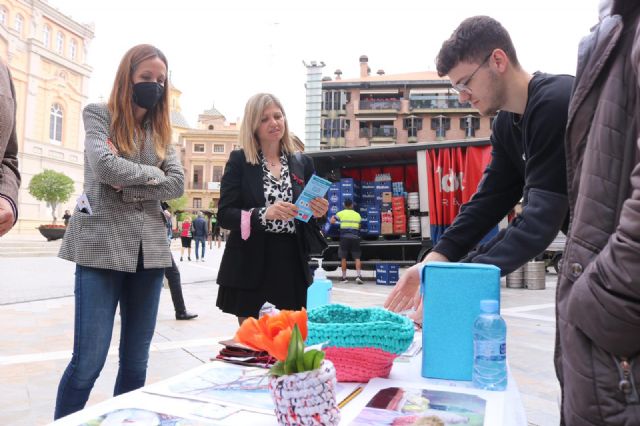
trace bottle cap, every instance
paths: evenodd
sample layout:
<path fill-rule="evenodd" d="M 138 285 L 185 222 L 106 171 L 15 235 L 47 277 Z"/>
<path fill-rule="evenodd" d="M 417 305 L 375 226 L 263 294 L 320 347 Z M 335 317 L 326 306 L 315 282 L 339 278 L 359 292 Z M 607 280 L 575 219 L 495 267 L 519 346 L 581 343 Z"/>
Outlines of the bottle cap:
<path fill-rule="evenodd" d="M 480 303 L 480 309 L 482 313 L 490 313 L 490 314 L 499 312 L 499 304 L 497 300 L 481 300 Z"/>

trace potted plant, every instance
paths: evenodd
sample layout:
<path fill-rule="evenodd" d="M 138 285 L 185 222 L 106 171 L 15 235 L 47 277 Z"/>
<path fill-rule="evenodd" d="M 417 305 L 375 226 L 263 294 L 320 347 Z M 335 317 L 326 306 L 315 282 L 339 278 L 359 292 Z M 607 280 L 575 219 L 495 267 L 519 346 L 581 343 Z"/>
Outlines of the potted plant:
<path fill-rule="evenodd" d="M 269 388 L 275 407 L 275 412 L 279 425 L 317 424 L 322 425 L 337 425 L 340 420 L 340 413 L 336 403 L 336 373 L 333 364 L 324 358 L 324 351 L 313 349 L 305 351 L 304 341 L 307 336 L 307 313 L 304 308 L 300 311 L 281 311 L 275 314 L 265 315 L 258 320 L 251 318 L 246 319 L 236 333 L 235 340 L 257 350 L 265 351 L 278 360 L 269 371 Z"/>
<path fill-rule="evenodd" d="M 48 225 L 42 225 L 38 228 L 41 234 L 49 241 L 59 239 L 63 237 L 66 229 L 65 225 L 57 225 L 56 209 L 59 204 L 67 201 L 70 197 L 74 189 L 74 184 L 73 180 L 64 174 L 53 170 L 46 169 L 38 174 L 34 175 L 29 184 L 28 189 L 30 194 L 39 201 L 45 201 L 51 209 L 53 221 Z"/>

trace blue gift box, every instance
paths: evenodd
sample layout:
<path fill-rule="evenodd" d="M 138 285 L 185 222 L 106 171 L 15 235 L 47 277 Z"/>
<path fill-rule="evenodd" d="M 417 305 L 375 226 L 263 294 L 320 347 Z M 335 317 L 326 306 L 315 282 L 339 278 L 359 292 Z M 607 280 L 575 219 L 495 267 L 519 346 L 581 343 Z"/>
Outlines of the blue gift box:
<path fill-rule="evenodd" d="M 500 269 L 492 265 L 464 263 L 430 262 L 421 270 L 421 284 L 423 291 L 423 344 L 422 377 L 455 380 L 471 380 L 473 364 L 473 324 L 480 311 L 480 301 L 484 299 L 500 300 Z"/>

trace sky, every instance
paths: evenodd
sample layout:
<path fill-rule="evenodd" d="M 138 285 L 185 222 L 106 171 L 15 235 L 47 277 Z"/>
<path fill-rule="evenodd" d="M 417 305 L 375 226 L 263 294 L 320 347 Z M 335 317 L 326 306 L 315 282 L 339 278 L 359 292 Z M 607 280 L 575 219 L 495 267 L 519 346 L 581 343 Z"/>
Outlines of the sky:
<path fill-rule="evenodd" d="M 434 60 L 442 43 L 464 18 L 476 15 L 489 15 L 501 22 L 510 33 L 523 68 L 528 71 L 575 74 L 578 42 L 597 21 L 599 0 L 464 0 L 435 2 L 428 0 L 340 0 L 309 1 L 305 0 L 176 0 L 115 0 L 96 2 L 85 0 L 49 0 L 49 4 L 79 22 L 95 25 L 95 36 L 89 47 L 88 63 L 93 69 L 89 90 L 89 102 L 108 98 L 119 61 L 129 48 L 140 43 L 150 43 L 162 50 L 168 58 L 171 82 L 182 91 L 181 104 L 184 116 L 192 127 L 196 127 L 198 114 L 214 105 L 232 123 L 241 118 L 246 101 L 256 92 L 274 93 L 282 101 L 291 129 L 299 135 L 304 135 L 306 62 L 323 61 L 326 65 L 322 74 L 334 78 L 333 72 L 340 68 L 344 79 L 359 77 L 359 57 L 367 54 L 372 74 L 381 69 L 390 74 L 434 70 Z"/>

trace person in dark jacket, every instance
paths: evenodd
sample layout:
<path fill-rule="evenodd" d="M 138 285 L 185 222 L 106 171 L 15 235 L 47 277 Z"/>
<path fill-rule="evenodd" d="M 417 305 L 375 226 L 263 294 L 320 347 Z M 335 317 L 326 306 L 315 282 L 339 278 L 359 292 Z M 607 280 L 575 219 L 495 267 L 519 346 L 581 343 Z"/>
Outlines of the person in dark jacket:
<path fill-rule="evenodd" d="M 312 279 L 308 265 L 309 250 L 305 244 L 305 233 L 312 227 L 318 227 L 315 218 L 323 216 L 328 211 L 328 201 L 323 198 L 316 198 L 309 203 L 314 215 L 307 223 L 294 219 L 297 214 L 297 208 L 294 203 L 313 174 L 314 167 L 311 159 L 297 151 L 290 137 L 285 112 L 279 100 L 271 94 L 262 93 L 252 96 L 247 103 L 239 136 L 241 149 L 231 152 L 221 182 L 221 191 L 218 209 L 218 223 L 222 228 L 231 230 L 226 242 L 217 280 L 219 287 L 217 305 L 222 311 L 236 315 L 240 324 L 247 316 L 257 317 L 263 304 L 268 301 L 279 309 L 298 310 L 306 305 L 307 288 Z"/>
<path fill-rule="evenodd" d="M 181 275 L 172 254 L 172 263 L 171 267 L 165 268 L 164 275 L 167 280 L 175 313 L 176 320 L 190 320 L 199 316 L 197 314 L 187 311 L 184 300 L 181 284 Z M 166 221 L 167 227 L 167 235 L 168 243 L 170 246 L 173 235 L 172 222 L 172 216 L 167 203 L 163 202 L 161 204 Z"/>
<path fill-rule="evenodd" d="M 621 1 L 615 0 L 601 21 L 580 44 L 576 82 L 569 110 L 566 144 L 569 201 L 571 222 L 557 287 L 556 322 L 557 332 L 555 364 L 562 391 L 562 424 L 570 426 L 640 425 L 640 3 L 636 1 Z"/>
<path fill-rule="evenodd" d="M 207 223 L 202 212 L 198 212 L 196 219 L 192 222 L 192 236 L 195 243 L 195 249 L 196 261 L 201 259 L 204 263 L 205 250 L 205 246 L 207 235 Z M 199 251 L 199 246 L 201 246 L 201 257 Z"/>
<path fill-rule="evenodd" d="M 538 72 L 530 74 L 521 67 L 509 34 L 499 22 L 487 16 L 474 16 L 463 21 L 448 40 L 444 42 L 436 60 L 439 76 L 448 75 L 461 103 L 469 103 L 483 115 L 496 115 L 491 138 L 492 156 L 476 193 L 469 202 L 462 206 L 459 214 L 423 263 L 434 261 L 455 261 L 491 264 L 500 267 L 502 276 L 508 274 L 539 254 L 551 243 L 561 228 L 565 231 L 568 224 L 564 140 L 570 94 L 574 78 L 566 75 L 551 75 Z M 385 302 L 386 307 L 396 312 L 420 305 L 419 274 L 422 264 L 416 264 L 404 273 Z M 477 246 L 481 239 L 506 216 L 522 197 L 522 213 L 488 242 Z"/>

